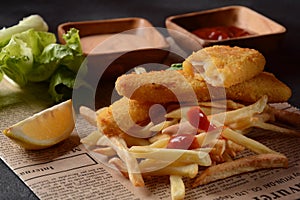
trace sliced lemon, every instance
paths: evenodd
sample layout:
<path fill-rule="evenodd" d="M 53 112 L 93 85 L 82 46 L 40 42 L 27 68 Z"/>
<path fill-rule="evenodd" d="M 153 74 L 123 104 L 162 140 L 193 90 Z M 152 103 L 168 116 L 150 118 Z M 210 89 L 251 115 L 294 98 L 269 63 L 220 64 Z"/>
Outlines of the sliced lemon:
<path fill-rule="evenodd" d="M 69 137 L 73 130 L 75 125 L 73 117 L 72 100 L 68 100 L 61 103 L 37 113 L 30 117 L 24 120 L 19 122 L 3 131 L 5 135 L 21 146 L 26 149 L 32 150 L 43 149 L 49 147 L 58 143 L 64 140 Z"/>

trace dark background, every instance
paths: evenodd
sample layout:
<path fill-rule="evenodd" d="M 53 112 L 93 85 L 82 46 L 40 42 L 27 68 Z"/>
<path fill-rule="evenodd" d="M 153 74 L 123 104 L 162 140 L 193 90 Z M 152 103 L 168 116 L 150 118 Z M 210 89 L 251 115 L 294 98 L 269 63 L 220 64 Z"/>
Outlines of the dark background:
<path fill-rule="evenodd" d="M 295 106 L 300 107 L 300 82 L 298 66 L 299 66 L 300 48 L 299 42 L 300 36 L 300 1 L 292 0 L 235 0 L 153 0 L 149 1 L 135 0 L 83 0 L 77 1 L 63 0 L 41 1 L 43 0 L 25 1 L 8 0 L 0 4 L 0 27 L 8 27 L 15 24 L 24 17 L 33 14 L 40 14 L 48 24 L 51 32 L 57 33 L 57 26 L 61 23 L 72 21 L 76 21 L 131 17 L 140 17 L 148 19 L 155 27 L 165 27 L 165 20 L 168 16 L 231 5 L 241 5 L 246 6 L 259 12 L 286 27 L 287 31 L 282 45 L 280 49 L 270 55 L 266 55 L 267 62 L 266 71 L 272 72 L 281 80 L 291 87 L 293 95 L 289 102 Z M 1 160 L 0 163 L 0 199 L 38 199 Z"/>

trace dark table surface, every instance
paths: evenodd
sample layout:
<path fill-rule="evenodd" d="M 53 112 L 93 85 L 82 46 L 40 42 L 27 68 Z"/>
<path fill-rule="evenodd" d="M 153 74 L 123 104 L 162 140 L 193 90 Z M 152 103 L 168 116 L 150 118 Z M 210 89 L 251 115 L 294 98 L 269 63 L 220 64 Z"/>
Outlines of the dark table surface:
<path fill-rule="evenodd" d="M 281 80 L 291 87 L 293 94 L 289 102 L 296 107 L 300 107 L 300 73 L 298 68 L 299 64 L 300 48 L 299 37 L 300 39 L 300 25 L 299 21 L 300 15 L 300 1 L 292 0 L 264 0 L 260 1 L 256 0 L 230 0 L 226 1 L 220 0 L 153 0 L 150 1 L 132 0 L 125 1 L 119 0 L 89 0 L 91 1 L 82 0 L 78 1 L 74 0 L 50 0 L 39 1 L 35 0 L 27 1 L 22 1 L 10 0 L 1 3 L 0 10 L 0 27 L 7 27 L 15 24 L 22 18 L 31 14 L 40 14 L 49 25 L 49 31 L 57 33 L 57 26 L 61 23 L 71 21 L 77 21 L 116 18 L 129 17 L 140 17 L 148 19 L 155 27 L 165 27 L 165 21 L 166 17 L 173 15 L 231 5 L 244 5 L 261 13 L 286 27 L 287 31 L 281 48 L 272 55 L 268 55 L 267 60 L 266 70 L 272 72 Z M 3 161 L 0 161 L 0 199 L 25 199 L 29 200 L 37 198 L 7 166 Z"/>

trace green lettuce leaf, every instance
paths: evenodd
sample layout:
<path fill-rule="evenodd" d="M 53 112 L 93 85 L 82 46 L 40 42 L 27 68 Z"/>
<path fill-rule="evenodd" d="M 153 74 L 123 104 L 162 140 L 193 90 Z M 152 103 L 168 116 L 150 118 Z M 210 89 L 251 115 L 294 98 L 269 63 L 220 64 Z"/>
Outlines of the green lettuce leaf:
<path fill-rule="evenodd" d="M 46 46 L 40 56 L 36 59 L 36 63 L 32 70 L 28 75 L 28 80 L 33 82 L 37 82 L 44 81 L 51 77 L 55 70 L 60 66 L 65 66 L 71 70 L 76 73 L 80 67 L 84 57 L 82 53 L 80 42 L 79 33 L 77 29 L 71 28 L 63 37 L 66 43 L 65 45 L 61 44 L 53 43 Z"/>
<path fill-rule="evenodd" d="M 13 26 L 6 28 L 2 28 L 0 31 L 0 48 L 4 47 L 10 40 L 13 35 L 32 29 L 39 31 L 43 31 L 47 32 L 48 30 L 48 26 L 47 24 L 41 16 L 34 14 L 36 15 L 31 15 L 22 19 L 19 23 Z"/>
<path fill-rule="evenodd" d="M 49 92 L 54 101 L 57 102 L 65 100 L 70 99 L 72 95 L 72 90 L 75 82 L 76 74 L 77 73 L 75 73 L 67 68 L 68 67 L 61 67 L 55 72 L 51 78 L 49 88 Z"/>
<path fill-rule="evenodd" d="M 1 69 L 0 70 L 0 83 L 2 81 L 3 77 L 3 73 Z"/>
<path fill-rule="evenodd" d="M 62 64 L 66 66 L 71 70 L 75 72 L 77 72 L 79 69 L 85 57 L 83 55 L 82 49 L 80 41 L 79 31 L 77 29 L 73 28 L 71 28 L 67 33 L 63 35 L 63 39 L 65 40 L 66 44 L 67 47 L 73 50 L 73 57 L 66 57 L 62 60 Z"/>
<path fill-rule="evenodd" d="M 65 95 L 63 93 L 65 92 L 67 96 L 71 97 L 69 90 L 61 89 L 63 90 L 58 89 L 63 85 L 68 88 L 72 88 L 75 80 L 76 74 L 85 58 L 83 55 L 80 43 L 79 31 L 73 28 L 62 37 L 65 39 L 66 44 L 60 44 L 56 43 L 56 38 L 53 33 L 38 31 L 32 29 L 15 34 L 11 38 L 7 45 L 2 48 L 0 52 L 0 82 L 4 73 L 11 79 L 22 87 L 26 85 L 29 82 L 35 82 L 50 81 L 49 91 L 55 100 L 55 101 L 59 101 L 63 99 Z"/>
<path fill-rule="evenodd" d="M 71 49 L 66 46 L 59 44 L 54 43 L 56 44 L 51 44 L 45 47 L 43 52 L 42 53 L 36 60 L 36 62 L 32 69 L 28 74 L 28 80 L 33 82 L 37 82 L 44 81 L 50 78 L 54 72 L 60 65 L 64 65 L 64 60 L 66 59 L 73 60 L 71 59 L 75 57 L 74 56 L 72 49 Z"/>
<path fill-rule="evenodd" d="M 57 42 L 54 34 L 46 32 L 39 32 L 31 29 L 26 31 L 13 35 L 8 44 L 1 49 L 0 56 L 0 68 L 8 77 L 21 86 L 25 86 L 28 81 L 28 75 L 36 65 L 36 61 L 41 54 L 44 48 L 48 45 Z"/>
<path fill-rule="evenodd" d="M 173 63 L 175 64 L 171 64 L 171 66 L 166 70 L 182 70 L 182 66 L 183 68 L 182 63 Z"/>
<path fill-rule="evenodd" d="M 12 37 L 12 38 L 8 44 L 4 47 L 0 53 L 0 67 L 1 69 L 8 77 L 21 86 L 23 86 L 27 83 L 27 79 L 26 74 L 31 70 L 34 60 L 33 62 L 33 57 L 32 50 L 28 47 L 26 43 L 19 39 L 15 37 Z"/>

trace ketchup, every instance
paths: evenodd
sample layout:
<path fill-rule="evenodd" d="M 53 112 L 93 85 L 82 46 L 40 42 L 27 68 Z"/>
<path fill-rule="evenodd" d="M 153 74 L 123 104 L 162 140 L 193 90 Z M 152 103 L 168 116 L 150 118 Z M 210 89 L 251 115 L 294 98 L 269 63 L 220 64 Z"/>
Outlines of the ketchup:
<path fill-rule="evenodd" d="M 194 149 L 199 148 L 199 144 L 197 140 L 196 138 L 195 140 L 195 135 L 191 134 L 176 134 L 178 135 L 173 135 L 170 139 L 169 144 L 168 142 L 167 148 L 174 149 Z"/>
<path fill-rule="evenodd" d="M 210 122 L 204 112 L 198 107 L 192 107 L 192 108 L 188 110 L 187 115 L 188 120 L 191 125 L 201 130 L 207 131 L 211 131 L 216 129 L 216 127 L 212 124 Z"/>
<path fill-rule="evenodd" d="M 211 131 L 216 129 L 216 126 L 211 123 L 210 122 L 204 112 L 197 106 L 190 108 L 187 113 L 187 118 L 190 124 L 196 128 L 202 130 L 207 131 L 205 132 Z M 194 134 L 185 133 L 179 133 L 181 134 L 172 135 L 167 146 L 167 148 L 176 149 L 195 149 L 200 147 L 200 146 Z"/>
<path fill-rule="evenodd" d="M 239 37 L 250 35 L 250 33 L 240 28 L 233 26 L 215 26 L 217 27 L 212 27 L 200 28 L 193 31 L 191 32 L 193 33 L 199 37 L 204 39 L 213 40 L 221 40 Z"/>

